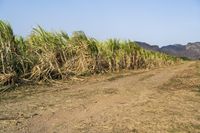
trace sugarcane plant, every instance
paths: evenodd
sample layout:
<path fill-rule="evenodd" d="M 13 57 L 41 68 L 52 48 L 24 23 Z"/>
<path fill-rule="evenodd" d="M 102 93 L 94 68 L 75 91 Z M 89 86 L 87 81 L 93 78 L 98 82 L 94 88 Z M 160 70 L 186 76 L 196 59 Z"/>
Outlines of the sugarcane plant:
<path fill-rule="evenodd" d="M 146 50 L 140 47 L 136 42 L 128 40 L 110 39 L 103 41 L 99 41 L 93 38 L 88 37 L 83 31 L 76 31 L 70 36 L 66 33 L 62 31 L 60 32 L 50 32 L 46 30 L 39 26 L 33 29 L 30 35 L 25 38 L 21 37 L 15 36 L 11 27 L 7 22 L 0 21 L 0 85 L 16 84 L 27 82 L 50 81 L 60 79 L 67 79 L 73 76 L 80 76 L 91 74 L 96 74 L 108 72 L 119 71 L 125 69 L 148 69 L 153 67 L 157 67 L 165 65 L 170 65 L 175 63 L 180 62 L 181 59 L 161 53 Z"/>

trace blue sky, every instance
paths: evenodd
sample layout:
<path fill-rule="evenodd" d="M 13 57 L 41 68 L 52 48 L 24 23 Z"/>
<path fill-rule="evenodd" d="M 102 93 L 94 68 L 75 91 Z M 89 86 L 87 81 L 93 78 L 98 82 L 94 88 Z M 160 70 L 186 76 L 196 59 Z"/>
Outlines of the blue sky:
<path fill-rule="evenodd" d="M 0 0 L 0 19 L 7 21 L 11 24 L 14 30 L 15 34 L 19 35 L 26 36 L 30 33 L 33 27 L 40 25 L 48 30 L 53 31 L 63 30 L 70 34 L 74 31 L 82 30 L 91 37 L 103 40 L 109 38 L 113 38 L 128 39 L 147 42 L 151 44 L 160 45 L 160 46 L 165 45 L 178 43 L 185 44 L 188 42 L 200 41 L 200 0 Z"/>

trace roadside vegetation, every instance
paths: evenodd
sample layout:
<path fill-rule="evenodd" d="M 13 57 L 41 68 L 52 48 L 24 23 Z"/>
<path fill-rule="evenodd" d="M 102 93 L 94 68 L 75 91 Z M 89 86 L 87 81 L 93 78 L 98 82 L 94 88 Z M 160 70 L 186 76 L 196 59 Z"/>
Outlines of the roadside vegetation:
<path fill-rule="evenodd" d="M 70 36 L 64 32 L 50 32 L 45 30 L 41 27 L 34 28 L 29 36 L 25 38 L 19 37 L 14 35 L 12 28 L 9 24 L 3 21 L 0 21 L 0 86 L 5 86 L 7 85 L 12 86 L 16 84 L 33 83 L 40 81 L 48 81 L 62 79 L 67 79 L 73 76 L 81 76 L 93 74 L 104 73 L 109 72 L 120 71 L 124 69 L 146 69 L 163 66 L 174 64 L 180 61 L 180 59 L 175 57 L 170 56 L 162 53 L 149 51 L 141 48 L 135 42 L 128 40 L 127 41 L 115 39 L 110 39 L 106 41 L 99 41 L 93 38 L 88 37 L 81 31 L 75 32 Z"/>

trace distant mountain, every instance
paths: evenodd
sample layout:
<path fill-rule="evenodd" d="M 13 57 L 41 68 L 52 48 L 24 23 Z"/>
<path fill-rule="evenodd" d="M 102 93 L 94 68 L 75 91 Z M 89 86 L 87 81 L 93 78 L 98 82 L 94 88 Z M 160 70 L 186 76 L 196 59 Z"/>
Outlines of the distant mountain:
<path fill-rule="evenodd" d="M 186 46 L 179 44 L 173 44 L 175 45 L 170 45 L 161 47 L 160 50 L 162 52 L 172 55 L 180 57 L 185 56 L 186 56 Z"/>
<path fill-rule="evenodd" d="M 148 50 L 155 51 L 159 51 L 160 50 L 159 46 L 155 45 L 151 45 L 147 43 L 143 42 L 136 41 L 137 44 L 141 47 Z"/>
<path fill-rule="evenodd" d="M 161 51 L 168 54 L 180 57 L 186 57 L 190 59 L 200 59 L 200 42 L 196 42 L 194 43 L 189 43 L 186 45 L 180 45 L 180 44 L 165 46 L 160 49 L 160 51 Z"/>
<path fill-rule="evenodd" d="M 137 40 L 138 45 L 139 45 L 143 48 L 149 50 L 161 52 L 171 55 L 179 57 L 186 57 L 190 59 L 200 59 L 200 42 L 189 43 L 186 45 L 176 44 L 172 45 L 164 46 L 160 48 L 156 45 L 151 45 L 147 43 L 143 42 L 138 42 Z"/>

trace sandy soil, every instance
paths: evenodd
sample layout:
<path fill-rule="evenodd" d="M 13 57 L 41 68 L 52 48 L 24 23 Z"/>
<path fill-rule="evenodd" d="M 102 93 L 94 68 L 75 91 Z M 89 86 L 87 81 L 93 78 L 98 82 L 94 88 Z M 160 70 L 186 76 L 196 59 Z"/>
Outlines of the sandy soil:
<path fill-rule="evenodd" d="M 53 85 L 55 86 L 29 86 L 25 87 L 21 90 L 14 91 L 2 96 L 0 103 L 0 132 L 5 133 L 9 132 L 26 133 L 111 133 L 153 133 L 157 132 L 184 133 L 196 133 L 200 132 L 200 63 L 194 62 L 188 62 L 180 65 L 173 66 L 146 71 L 131 71 L 115 74 L 108 74 L 101 76 L 94 76 L 83 79 L 80 81 L 58 84 Z"/>

